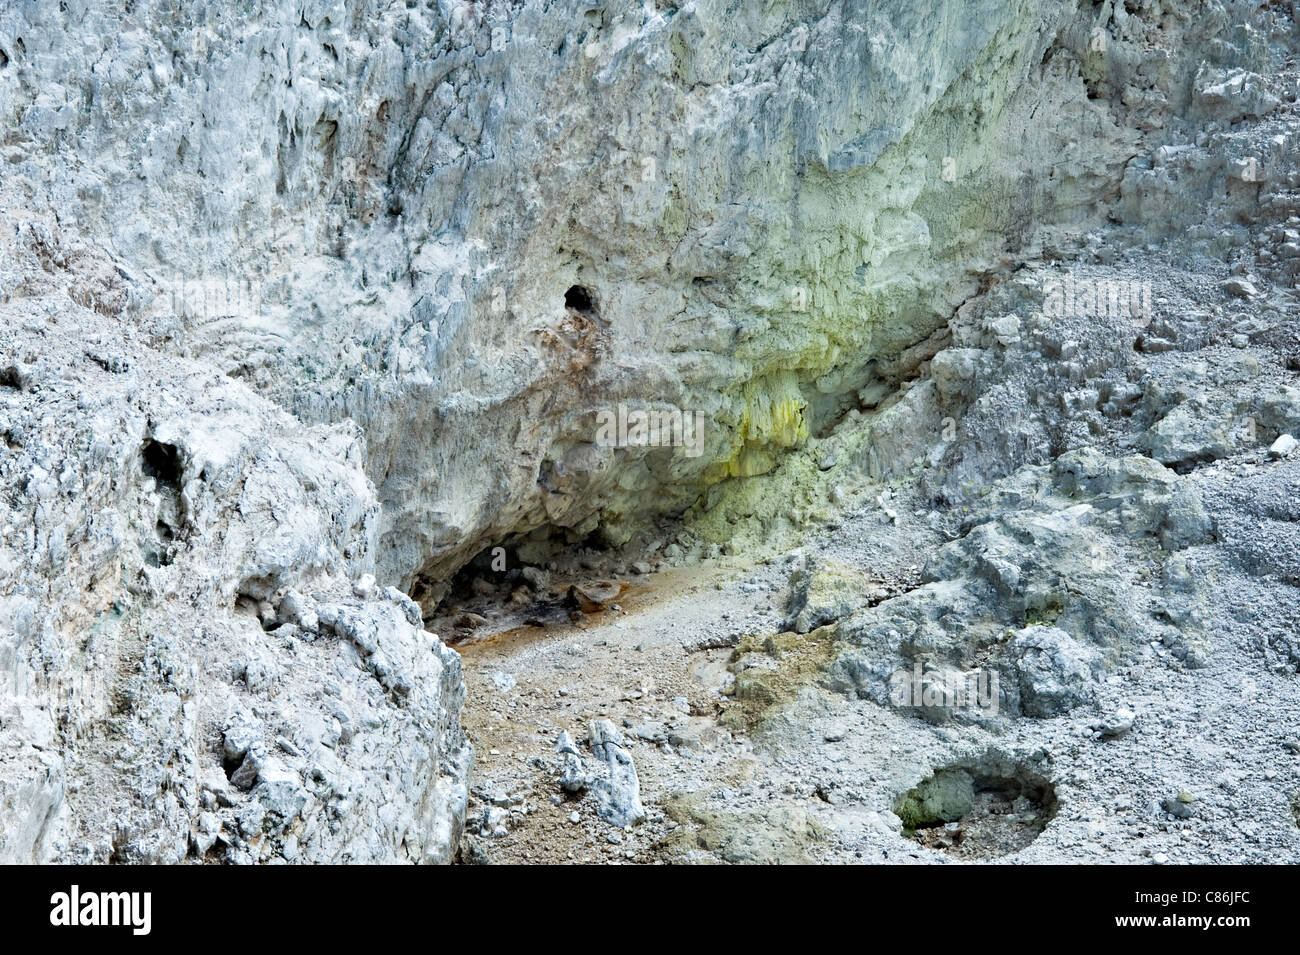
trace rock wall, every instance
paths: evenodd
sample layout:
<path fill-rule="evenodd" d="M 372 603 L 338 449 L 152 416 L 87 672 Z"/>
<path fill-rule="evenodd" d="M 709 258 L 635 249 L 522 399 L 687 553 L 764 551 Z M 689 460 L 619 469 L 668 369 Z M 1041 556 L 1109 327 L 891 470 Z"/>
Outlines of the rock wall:
<path fill-rule="evenodd" d="M 448 861 L 463 819 L 471 753 L 458 723 L 463 688 L 459 657 L 423 630 L 419 609 L 403 592 L 376 587 L 373 574 L 380 508 L 362 468 L 364 441 L 354 425 L 305 426 L 242 384 L 167 349 L 177 327 L 164 320 L 129 320 L 131 290 L 109 259 L 48 219 L 20 212 L 24 182 L 4 186 L 3 282 L 12 292 L 0 309 L 5 348 L 0 373 L 0 859 L 5 862 L 352 861 Z"/>
<path fill-rule="evenodd" d="M 1026 202 L 1016 192 L 1073 131 L 1042 126 L 1028 157 L 1011 122 L 1047 100 L 1088 116 L 1076 49 L 1085 49 L 1092 18 L 1061 2 L 876 2 L 726 7 L 718 3 L 644 5 L 329 3 L 26 5 L 6 14 L 0 110 L 13 121 L 9 167 L 128 271 L 143 308 L 177 315 L 180 348 L 253 386 L 309 424 L 352 418 L 366 434 L 366 468 L 380 495 L 380 575 L 408 589 L 419 573 L 436 582 L 487 544 L 536 529 L 624 538 L 649 514 L 689 506 L 709 484 L 771 470 L 783 452 L 837 419 L 866 387 L 888 388 L 917 362 L 889 363 L 940 326 L 1030 219 L 1088 204 L 1123 159 L 1109 141 L 1060 171 L 1061 188 Z M 706 451 L 695 459 L 652 448 L 613 449 L 596 444 L 596 412 L 619 403 L 704 413 Z M 586 290 L 589 309 L 565 308 L 570 287 Z"/>
<path fill-rule="evenodd" d="M 71 1 L 0 8 L 0 237 L 0 432 L 0 673 L 8 683 L 0 793 L 8 817 L 0 859 L 185 859 L 446 859 L 463 815 L 468 750 L 458 730 L 458 660 L 426 633 L 408 594 L 418 587 L 428 608 L 456 568 L 497 541 L 540 555 L 554 538 L 624 541 L 651 517 L 742 497 L 792 451 L 852 413 L 883 408 L 944 344 L 953 309 L 1010 271 L 1013 253 L 1087 249 L 1089 228 L 1108 219 L 1134 230 L 1164 213 L 1199 216 L 1198 192 L 1227 192 L 1217 207 L 1236 229 L 1187 236 L 1219 250 L 1252 240 L 1236 213 L 1259 202 L 1246 166 L 1216 167 L 1199 141 L 1148 157 L 1185 115 L 1216 131 L 1278 104 L 1252 78 L 1265 48 L 1238 6 L 1159 0 L 1120 4 L 1039 0 L 819 0 L 787 4 L 314 2 Z M 703 453 L 600 444 L 596 416 L 620 404 L 703 414 Z"/>

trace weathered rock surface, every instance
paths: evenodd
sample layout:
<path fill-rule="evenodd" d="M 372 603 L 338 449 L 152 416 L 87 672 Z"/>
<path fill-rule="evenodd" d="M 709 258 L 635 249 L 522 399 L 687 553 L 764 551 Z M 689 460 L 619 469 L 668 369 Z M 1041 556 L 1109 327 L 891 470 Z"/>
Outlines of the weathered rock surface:
<path fill-rule="evenodd" d="M 839 563 L 812 555 L 804 555 L 791 574 L 792 590 L 789 607 L 789 628 L 800 633 L 806 633 L 819 627 L 836 621 L 876 598 L 883 597 L 884 590 L 857 570 Z"/>
<path fill-rule="evenodd" d="M 595 758 L 604 763 L 604 774 L 594 782 L 592 787 L 596 797 L 597 813 L 603 820 L 615 826 L 627 828 L 643 820 L 646 814 L 640 798 L 640 785 L 632 758 L 626 749 L 623 736 L 608 719 L 593 720 L 589 727 L 589 743 Z"/>
<path fill-rule="evenodd" d="M 0 859 L 10 862 L 351 861 L 449 861 L 464 819 L 471 752 L 458 720 L 464 692 L 459 657 L 422 629 L 418 608 L 404 593 L 373 587 L 380 507 L 363 469 L 364 440 L 353 425 L 305 426 L 276 406 L 203 364 L 154 349 L 170 326 L 121 322 L 121 313 L 90 309 L 67 297 L 83 281 L 102 292 L 119 287 L 116 273 L 84 264 L 96 256 L 50 221 L 33 218 L 6 240 L 5 287 L 27 290 L 0 305 L 9 373 L 0 392 L 0 652 L 0 806 Z"/>
<path fill-rule="evenodd" d="M 360 0 L 189 4 L 75 0 L 0 8 L 0 814 L 0 861 L 444 861 L 454 854 L 469 797 L 460 658 L 422 627 L 453 573 L 492 544 L 548 568 L 562 543 L 627 541 L 664 514 L 686 519 L 656 551 L 669 563 L 760 549 L 874 515 L 855 552 L 802 565 L 778 614 L 772 579 L 745 581 L 744 600 L 773 611 L 767 633 L 692 632 L 703 649 L 738 646 L 753 678 L 712 664 L 758 694 L 766 746 L 817 738 L 857 754 L 843 765 L 816 747 L 782 771 L 798 806 L 726 791 L 677 808 L 679 849 L 740 861 L 796 861 L 833 848 L 847 798 L 872 849 L 897 845 L 897 792 L 1007 733 L 1071 754 L 1081 775 L 1158 744 L 1155 720 L 1108 720 L 1130 689 L 1151 701 L 1176 688 L 1179 725 L 1192 725 L 1196 670 L 1227 680 L 1239 663 L 1284 697 L 1300 653 L 1288 615 L 1300 577 L 1294 436 L 1300 429 L 1294 287 L 1300 274 L 1294 14 L 1280 5 L 1163 0 L 1078 6 L 1066 0 L 819 0 L 793 8 L 720 3 L 494 4 Z M 714 737 L 687 709 L 638 715 L 628 739 L 607 719 L 588 728 L 602 776 L 562 751 L 567 793 L 590 792 L 603 823 L 621 829 L 650 816 L 631 751 L 642 743 L 667 760 Z M 599 440 L 597 417 L 619 406 L 703 416 L 700 447 Z M 998 710 L 893 704 L 890 678 L 919 672 L 923 694 L 976 669 L 999 675 Z M 837 707 L 907 735 L 931 765 L 894 765 L 884 736 L 821 725 Z M 1239 850 L 1231 813 L 1212 797 L 1187 814 Z M 551 571 L 513 566 L 519 603 L 545 599 Z M 496 839 L 514 816 L 491 790 L 474 821 Z M 1222 720 L 1201 765 L 1259 735 Z M 1170 782 L 1142 778 L 1143 795 L 1103 795 L 1166 810 Z M 1077 816 L 1031 853 L 1070 853 Z M 1273 785 L 1245 797 L 1253 817 L 1277 817 Z M 867 587 L 862 555 L 892 570 L 888 588 Z M 1117 754 L 1080 752 L 1071 718 Z M 463 612 L 461 632 L 491 631 L 489 616 Z M 574 592 L 594 612 L 614 598 Z"/>
<path fill-rule="evenodd" d="M 364 465 L 379 498 L 376 576 L 408 590 L 420 575 L 435 598 L 446 575 L 490 543 L 527 533 L 622 540 L 647 516 L 690 505 L 708 484 L 765 471 L 868 395 L 888 393 L 934 350 L 922 344 L 1031 226 L 1098 210 L 1143 135 L 1180 109 L 1256 116 L 1274 101 L 1261 94 L 1256 50 L 1222 78 L 1188 51 L 1217 25 L 1189 17 L 1180 40 L 1153 48 L 1160 15 L 1114 14 L 1106 57 L 1092 50 L 1092 18 L 1062 1 L 827 0 L 793 11 L 702 2 L 659 8 L 623 0 L 590 10 L 538 3 L 276 2 L 187 6 L 87 0 L 61 6 L 23 4 L 0 17 L 0 111 L 11 124 L 6 169 L 24 193 L 10 208 L 56 210 L 62 225 L 105 255 L 95 267 L 111 288 L 73 288 L 73 298 L 168 324 L 176 351 L 247 383 L 308 423 L 354 420 L 365 434 Z M 596 443 L 595 413 L 619 403 L 703 414 L 705 425 L 700 456 Z M 1097 127 L 1086 153 L 1069 147 L 1082 123 Z M 1116 115 L 1100 116 L 1096 97 L 1116 104 Z M 1025 203 L 1004 201 L 1034 181 Z"/>

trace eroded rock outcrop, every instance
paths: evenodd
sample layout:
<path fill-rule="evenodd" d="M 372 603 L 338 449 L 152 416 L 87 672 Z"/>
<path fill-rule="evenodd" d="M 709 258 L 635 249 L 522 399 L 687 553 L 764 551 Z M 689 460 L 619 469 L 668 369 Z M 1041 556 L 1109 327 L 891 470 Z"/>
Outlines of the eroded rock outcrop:
<path fill-rule="evenodd" d="M 1294 129 L 1266 129 L 1281 101 L 1262 74 L 1270 38 L 1220 5 L 1168 0 L 1079 8 L 1065 0 L 827 0 L 785 9 L 719 3 L 495 4 L 377 0 L 187 4 L 77 0 L 0 9 L 0 281 L 0 628 L 3 860 L 437 861 L 449 858 L 464 818 L 469 752 L 459 728 L 459 659 L 422 628 L 422 617 L 458 567 L 497 541 L 540 557 L 559 539 L 623 541 L 648 518 L 694 507 L 699 540 L 717 546 L 739 517 L 815 517 L 822 459 L 791 453 L 819 441 L 876 481 L 939 465 L 921 480 L 932 499 L 977 509 L 917 588 L 871 607 L 831 598 L 795 622 L 803 630 L 841 612 L 831 682 L 869 696 L 883 667 L 995 657 L 1026 716 L 1067 709 L 1134 628 L 1150 627 L 1182 661 L 1198 663 L 1198 586 L 1183 554 L 1211 530 L 1194 488 L 1135 449 L 1183 471 L 1228 453 L 1228 420 L 1245 414 L 1266 434 L 1294 428 L 1293 394 L 1211 390 L 1212 424 L 1195 393 L 1139 387 L 1144 361 L 1203 344 L 1208 323 L 1154 309 L 1139 337 L 1078 335 L 1096 316 L 1045 322 L 1047 273 L 1015 276 L 1015 255 L 1085 255 L 1100 270 L 1161 219 L 1195 250 L 1255 249 L 1266 276 L 1294 280 Z M 598 441 L 596 417 L 616 404 L 703 415 L 701 453 Z M 1157 546 L 1169 596 L 1161 608 L 1134 601 L 1132 580 L 1086 563 L 1093 544 L 1121 555 Z M 1121 419 L 1141 436 L 1065 458 Z M 1282 321 L 1233 326 L 1246 341 L 1286 335 Z M 1244 265 L 1228 294 L 1247 301 L 1259 293 Z M 945 420 L 985 440 L 947 441 Z M 994 481 L 997 514 L 972 502 Z M 782 469 L 788 483 L 746 480 Z"/>
<path fill-rule="evenodd" d="M 435 597 L 445 576 L 488 544 L 525 534 L 624 537 L 646 516 L 688 506 L 717 481 L 761 473 L 873 391 L 887 392 L 935 350 L 916 349 L 1036 222 L 1095 214 L 1142 134 L 1173 109 L 1191 109 L 1182 89 L 1201 63 L 1149 50 L 1159 11 L 1091 15 L 1059 0 L 965 3 L 835 0 L 790 10 L 611 3 L 590 10 L 535 4 L 340 2 L 174 5 L 90 0 L 60 7 L 23 5 L 0 18 L 8 64 L 0 75 L 0 111 L 13 122 L 6 159 L 12 177 L 27 177 L 22 206 L 55 209 L 127 276 L 117 294 L 176 325 L 176 348 L 255 387 L 306 422 L 357 421 L 380 504 L 377 572 L 407 590 L 422 575 Z M 595 414 L 618 403 L 703 414 L 704 448 L 697 458 L 646 445 L 612 449 L 596 442 Z M 1221 97 L 1268 105 L 1228 78 Z M 1108 37 L 1108 55 L 1095 50 L 1094 28 Z M 1087 125 L 1090 149 L 1070 148 Z"/>
<path fill-rule="evenodd" d="M 353 425 L 306 425 L 207 366 L 161 350 L 172 332 L 167 323 L 123 322 L 120 278 L 53 222 L 32 216 L 5 238 L 5 287 L 22 290 L 0 306 L 9 371 L 0 393 L 0 635 L 0 807 L 0 859 L 11 862 L 295 861 L 448 861 L 463 821 L 471 752 L 458 723 L 463 690 L 459 658 L 423 629 L 418 608 L 400 591 L 377 592 L 373 583 L 380 508 L 363 470 L 364 440 Z M 100 310 L 75 302 L 78 287 L 90 288 Z"/>

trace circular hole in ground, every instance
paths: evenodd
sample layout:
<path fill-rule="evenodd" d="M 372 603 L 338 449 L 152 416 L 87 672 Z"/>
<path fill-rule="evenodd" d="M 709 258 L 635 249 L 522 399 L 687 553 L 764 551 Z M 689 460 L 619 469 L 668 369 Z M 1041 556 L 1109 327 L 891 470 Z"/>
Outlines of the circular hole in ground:
<path fill-rule="evenodd" d="M 1025 848 L 1039 836 L 1057 812 L 1057 798 L 1052 783 L 1023 764 L 996 759 L 946 766 L 896 800 L 894 810 L 903 822 L 905 835 L 923 846 L 965 859 L 984 859 L 1010 854 Z"/>

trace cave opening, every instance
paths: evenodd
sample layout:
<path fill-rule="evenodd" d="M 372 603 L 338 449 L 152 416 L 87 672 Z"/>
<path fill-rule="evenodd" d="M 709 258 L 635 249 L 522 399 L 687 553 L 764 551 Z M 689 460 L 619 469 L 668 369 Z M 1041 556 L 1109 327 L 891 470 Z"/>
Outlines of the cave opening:
<path fill-rule="evenodd" d="M 523 535 L 512 535 L 486 547 L 443 582 L 418 574 L 408 595 L 420 605 L 427 628 L 439 633 L 453 646 L 486 634 L 575 622 L 582 600 L 573 596 L 573 585 L 592 590 L 599 597 L 606 592 L 599 586 L 630 572 L 627 563 L 614 558 L 613 550 L 599 531 L 581 532 L 548 524 Z M 649 562 L 639 562 L 634 574 L 649 573 Z M 619 587 L 606 602 L 611 603 L 621 591 Z"/>
<path fill-rule="evenodd" d="M 564 299 L 566 308 L 574 310 L 584 314 L 595 314 L 596 310 L 594 297 L 590 289 L 581 285 L 573 285 L 566 291 Z"/>
<path fill-rule="evenodd" d="M 178 490 L 181 484 L 182 468 L 178 450 L 175 446 L 150 439 L 146 439 L 142 448 L 142 469 L 145 475 L 153 478 L 158 485 Z"/>
<path fill-rule="evenodd" d="M 896 800 L 894 810 L 904 824 L 904 836 L 926 847 L 973 859 L 991 858 L 1019 851 L 1035 840 L 1057 814 L 1058 800 L 1054 784 L 1025 766 L 987 758 L 973 763 L 944 767 Z"/>

